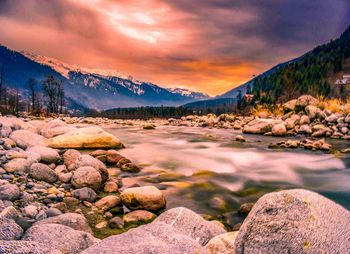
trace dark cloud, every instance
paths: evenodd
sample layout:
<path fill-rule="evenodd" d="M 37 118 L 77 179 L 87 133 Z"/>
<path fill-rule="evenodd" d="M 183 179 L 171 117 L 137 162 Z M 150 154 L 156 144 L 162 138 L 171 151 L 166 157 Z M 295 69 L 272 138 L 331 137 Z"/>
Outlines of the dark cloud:
<path fill-rule="evenodd" d="M 251 78 L 252 74 L 257 74 L 278 63 L 298 56 L 318 45 L 338 36 L 350 23 L 350 2 L 346 0 L 235 0 L 120 0 L 0 0 L 0 42 L 16 49 L 23 49 L 57 58 L 61 60 L 89 67 L 102 68 L 114 68 L 142 79 L 168 86 L 178 85 L 217 94 Z"/>

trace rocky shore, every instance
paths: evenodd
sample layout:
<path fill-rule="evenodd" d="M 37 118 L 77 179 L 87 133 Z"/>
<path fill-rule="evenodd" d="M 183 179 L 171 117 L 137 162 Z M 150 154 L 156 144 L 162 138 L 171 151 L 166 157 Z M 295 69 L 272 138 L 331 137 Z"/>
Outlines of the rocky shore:
<path fill-rule="evenodd" d="M 163 191 L 150 183 L 142 186 L 132 181 L 126 180 L 142 172 L 142 167 L 121 155 L 119 149 L 125 147 L 118 138 L 98 127 L 99 124 L 139 125 L 147 131 L 162 125 L 213 127 L 242 129 L 243 133 L 252 133 L 282 136 L 300 134 L 305 124 L 314 130 L 316 125 L 323 125 L 326 130 L 320 136 L 348 139 L 350 116 L 336 115 L 336 119 L 328 112 L 318 113 L 312 117 L 310 109 L 312 99 L 308 97 L 307 103 L 296 102 L 294 110 L 281 117 L 267 119 L 263 118 L 243 117 L 229 115 L 197 117 L 191 116 L 180 119 L 174 119 L 151 121 L 127 121 L 96 118 L 26 119 L 11 117 L 0 117 L 0 253 L 269 253 L 346 253 L 349 248 L 349 229 L 350 215 L 347 210 L 319 194 L 299 189 L 276 192 L 265 195 L 254 205 L 249 203 L 241 205 L 238 212 L 246 218 L 241 226 L 232 229 L 215 219 L 200 215 L 184 207 L 179 207 L 166 210 L 166 196 Z M 304 139 L 306 140 L 287 140 L 271 145 L 271 147 L 317 149 L 328 151 L 332 148 L 323 140 Z M 245 137 L 237 135 L 236 142 L 245 142 Z M 291 129 L 290 122 L 298 118 Z M 303 133 L 315 137 L 315 132 Z M 282 124 L 287 132 L 280 132 Z M 309 118 L 309 123 L 304 123 L 305 116 Z"/>

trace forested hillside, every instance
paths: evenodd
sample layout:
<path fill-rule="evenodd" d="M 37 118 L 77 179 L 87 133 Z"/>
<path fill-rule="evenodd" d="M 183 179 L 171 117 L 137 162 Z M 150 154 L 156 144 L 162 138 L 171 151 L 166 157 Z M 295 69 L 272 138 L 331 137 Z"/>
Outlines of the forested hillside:
<path fill-rule="evenodd" d="M 349 85 L 336 85 L 335 81 L 342 78 L 343 74 L 350 74 L 350 26 L 338 39 L 337 39 L 318 47 L 307 53 L 296 61 L 289 63 L 270 75 L 263 77 L 257 78 L 253 84 L 252 92 L 254 95 L 254 100 L 261 102 L 281 102 L 298 97 L 303 94 L 310 94 L 316 96 L 334 97 L 345 98 L 349 95 Z"/>

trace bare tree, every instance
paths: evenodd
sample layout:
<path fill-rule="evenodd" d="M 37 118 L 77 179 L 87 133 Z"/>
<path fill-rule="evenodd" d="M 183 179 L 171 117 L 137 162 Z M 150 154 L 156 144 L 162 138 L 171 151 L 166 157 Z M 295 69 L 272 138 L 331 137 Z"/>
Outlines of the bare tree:
<path fill-rule="evenodd" d="M 31 105 L 31 109 L 32 113 L 35 113 L 37 111 L 36 108 L 36 104 L 37 96 L 36 91 L 37 81 L 33 78 L 29 78 L 27 84 L 29 89 L 30 95 Z"/>
<path fill-rule="evenodd" d="M 63 110 L 64 90 L 62 82 L 53 76 L 51 75 L 42 81 L 42 87 L 45 94 L 48 98 L 48 106 L 47 108 L 49 113 L 58 113 L 62 111 Z"/>

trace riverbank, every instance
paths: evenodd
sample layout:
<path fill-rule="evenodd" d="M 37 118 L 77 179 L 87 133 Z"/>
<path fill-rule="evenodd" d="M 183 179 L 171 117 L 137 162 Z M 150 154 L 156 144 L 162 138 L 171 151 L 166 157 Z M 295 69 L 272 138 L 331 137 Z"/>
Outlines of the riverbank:
<path fill-rule="evenodd" d="M 118 253 L 122 250 L 126 253 L 148 253 L 152 250 L 156 253 L 172 250 L 173 253 L 222 253 L 222 242 L 229 242 L 228 254 L 240 248 L 235 239 L 240 235 L 244 238 L 248 237 L 243 233 L 250 220 L 245 218 L 251 211 L 253 202 L 237 202 L 235 195 L 221 188 L 214 187 L 215 171 L 221 172 L 222 167 L 196 171 L 189 174 L 177 172 L 176 165 L 165 170 L 150 167 L 137 158 L 141 157 L 142 149 L 137 153 L 135 158 L 130 155 L 136 152 L 131 150 L 138 138 L 120 130 L 124 127 L 131 133 L 149 136 L 159 143 L 159 139 L 166 140 L 166 136 L 153 136 L 161 130 L 170 137 L 179 128 L 188 128 L 169 125 L 173 120 L 159 120 L 151 122 L 82 118 L 63 118 L 64 121 L 57 120 L 49 121 L 12 118 L 1 118 L 1 163 L 2 167 L 0 193 L 2 202 L 0 215 L 2 219 L 3 235 L 0 249 L 7 251 L 35 249 L 47 253 L 49 245 L 52 253 L 78 253 L 86 249 L 86 253 Z M 208 199 L 208 210 L 213 208 L 234 213 L 233 218 L 242 220 L 229 222 L 221 216 L 214 216 L 209 213 L 200 216 L 183 208 L 176 208 L 164 211 L 172 202 L 174 194 L 170 184 L 177 185 L 190 184 L 183 195 L 192 195 L 193 199 Z M 244 149 L 260 144 L 263 149 L 268 149 L 271 140 L 258 140 L 257 136 L 246 135 L 243 140 L 237 137 L 242 134 L 238 132 L 231 135 L 232 144 L 221 144 L 216 150 L 237 148 Z M 189 144 L 195 144 L 196 149 L 204 149 L 218 143 L 221 134 L 209 133 L 204 136 L 208 143 L 202 142 L 203 136 L 192 136 L 182 129 L 181 133 L 193 142 L 179 144 L 183 150 Z M 302 197 L 297 193 L 291 192 L 286 196 L 297 203 L 308 195 L 316 205 L 326 199 L 303 191 Z M 259 197 L 275 188 L 260 193 L 256 188 L 246 188 L 240 195 L 251 198 L 250 193 Z M 332 147 L 346 152 L 346 140 L 342 140 L 340 146 L 335 142 Z M 319 243 L 306 239 L 305 249 Z M 325 202 L 338 211 L 344 212 L 329 200 Z M 159 147 L 159 153 L 153 153 L 153 157 L 160 155 L 163 147 Z M 143 228 L 137 226 L 154 221 Z M 348 246 L 339 244 L 339 251 Z M 278 201 L 273 205 L 286 206 Z M 315 220 L 324 220 L 323 214 Z M 193 128 L 193 133 L 198 133 L 199 129 Z M 118 236 L 108 236 L 128 231 Z M 210 243 L 210 239 L 222 234 Z M 227 140 L 228 136 L 223 136 L 222 140 Z M 336 161 L 328 162 L 336 166 Z M 136 238 L 130 242 L 131 235 Z M 242 172 L 235 172 L 238 177 Z M 228 177 L 223 174 L 217 177 Z M 262 139 L 270 137 L 262 135 Z M 139 227 L 130 231 L 131 227 Z M 228 231 L 240 233 L 224 233 Z M 199 159 L 192 155 L 193 160 Z"/>

